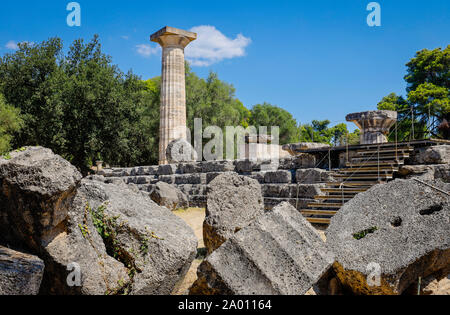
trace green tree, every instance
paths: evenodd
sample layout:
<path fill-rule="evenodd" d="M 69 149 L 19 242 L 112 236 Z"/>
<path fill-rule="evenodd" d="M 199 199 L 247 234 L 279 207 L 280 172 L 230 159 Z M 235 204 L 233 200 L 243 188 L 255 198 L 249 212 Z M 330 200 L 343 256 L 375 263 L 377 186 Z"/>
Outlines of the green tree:
<path fill-rule="evenodd" d="M 5 96 L 6 102 L 20 109 L 25 125 L 14 139 L 14 146 L 31 145 L 42 145 L 50 148 L 57 152 L 62 152 L 65 144 L 63 118 L 63 109 L 64 105 L 61 101 L 60 97 L 65 76 L 58 64 L 63 60 L 61 39 L 52 38 L 39 44 L 20 43 L 18 51 L 13 54 L 7 54 L 0 59 L 0 91 Z"/>
<path fill-rule="evenodd" d="M 339 124 L 333 127 L 329 127 L 331 121 L 327 120 L 319 121 L 314 119 L 311 124 L 304 124 L 300 125 L 299 129 L 300 133 L 300 138 L 302 142 L 310 142 L 323 143 L 338 146 L 349 144 L 350 145 L 359 144 L 359 130 L 356 130 L 352 133 L 349 132 L 346 124 L 344 123 Z"/>
<path fill-rule="evenodd" d="M 3 95 L 0 94 L 0 155 L 7 153 L 11 150 L 11 143 L 14 133 L 19 131 L 23 124 L 20 114 L 18 109 L 12 106 L 6 104 Z"/>
<path fill-rule="evenodd" d="M 280 145 L 296 142 L 298 142 L 299 136 L 299 132 L 296 121 L 291 114 L 287 111 L 277 106 L 266 103 L 255 105 L 251 110 L 251 114 L 249 124 L 256 127 L 259 131 L 259 127 L 263 126 L 267 127 L 268 132 L 270 135 L 270 128 L 273 126 L 278 126 L 279 128 Z"/>
<path fill-rule="evenodd" d="M 432 50 L 425 49 L 421 51 L 417 52 L 416 56 L 407 63 L 407 74 L 404 79 L 407 83 L 407 95 L 406 99 L 398 96 L 393 93 L 384 98 L 378 105 L 379 109 L 397 110 L 399 114 L 399 118 L 398 131 L 400 140 L 405 140 L 409 138 L 424 138 L 428 136 L 441 137 L 448 139 L 450 138 L 450 129 L 447 124 L 450 120 L 450 45 L 443 50 L 440 48 Z"/>

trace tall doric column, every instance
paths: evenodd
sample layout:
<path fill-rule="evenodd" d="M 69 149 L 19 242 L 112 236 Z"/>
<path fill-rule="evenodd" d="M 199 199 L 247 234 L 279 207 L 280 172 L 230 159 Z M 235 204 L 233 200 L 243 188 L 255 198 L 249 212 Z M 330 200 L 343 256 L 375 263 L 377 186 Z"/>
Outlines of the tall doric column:
<path fill-rule="evenodd" d="M 161 91 L 160 128 L 159 164 L 167 164 L 166 149 L 170 142 L 177 139 L 187 139 L 186 128 L 186 101 L 185 78 L 185 66 L 184 49 L 189 43 L 197 38 L 197 34 L 190 32 L 170 27 L 165 27 L 151 36 L 151 41 L 159 43 L 162 47 L 162 68 Z"/>
<path fill-rule="evenodd" d="M 351 114 L 347 115 L 346 120 L 350 122 L 353 122 L 361 129 L 360 144 L 380 144 L 388 142 L 387 136 L 391 127 L 396 123 L 397 119 L 397 111 L 380 110 L 378 111 L 371 111 Z"/>

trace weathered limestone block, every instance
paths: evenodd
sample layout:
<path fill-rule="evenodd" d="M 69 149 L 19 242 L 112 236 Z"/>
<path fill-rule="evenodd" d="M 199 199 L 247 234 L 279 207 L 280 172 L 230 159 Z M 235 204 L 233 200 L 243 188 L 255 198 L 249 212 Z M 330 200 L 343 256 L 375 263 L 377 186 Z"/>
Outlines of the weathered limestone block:
<path fill-rule="evenodd" d="M 308 208 L 308 204 L 316 202 L 315 201 L 315 200 L 311 198 L 283 198 L 269 197 L 265 197 L 264 200 L 265 208 L 266 210 L 270 210 L 282 203 L 286 202 L 290 204 L 295 208 L 298 210 Z"/>
<path fill-rule="evenodd" d="M 67 218 L 70 208 L 70 202 L 76 190 L 77 183 L 81 178 L 81 174 L 68 162 L 48 149 L 37 147 L 30 147 L 24 151 L 11 153 L 11 160 L 6 160 L 0 157 L 0 182 L 2 189 L 0 196 L 0 217 L 8 218 L 9 224 L 12 229 L 13 239 L 26 240 L 27 245 L 33 248 L 38 248 L 42 238 L 48 235 Z M 9 226 L 0 224 L 1 237 L 4 237 Z"/>
<path fill-rule="evenodd" d="M 159 205 L 167 208 L 172 211 L 182 208 L 187 208 L 189 205 L 188 197 L 175 186 L 162 182 L 158 182 L 154 187 L 150 194 L 151 199 Z"/>
<path fill-rule="evenodd" d="M 205 195 L 190 195 L 189 198 L 189 203 L 190 207 L 206 208 L 207 204 L 207 196 Z"/>
<path fill-rule="evenodd" d="M 131 175 L 134 176 L 144 176 L 157 175 L 158 167 L 156 166 L 142 166 L 140 167 L 136 167 L 132 170 Z"/>
<path fill-rule="evenodd" d="M 298 169 L 296 172 L 296 181 L 297 183 L 308 184 L 323 183 L 328 182 L 332 182 L 336 181 L 334 177 L 333 176 L 333 172 L 331 172 L 321 169 L 315 168 L 311 168 L 313 169 Z"/>
<path fill-rule="evenodd" d="M 171 164 L 184 163 L 189 162 L 196 161 L 198 157 L 197 153 L 190 143 L 183 139 L 177 139 L 170 142 L 166 149 L 166 158 L 168 163 Z"/>
<path fill-rule="evenodd" d="M 319 234 L 305 219 L 299 212 L 287 203 L 283 203 L 270 212 L 260 216 L 249 225 L 238 232 L 215 251 L 201 264 L 198 270 L 198 279 L 191 288 L 190 294 L 241 295 L 298 295 L 305 294 L 312 286 L 320 281 L 322 277 L 328 273 L 334 261 L 333 256 L 321 239 Z"/>
<path fill-rule="evenodd" d="M 261 163 L 256 161 L 248 160 L 237 160 L 235 163 L 235 168 L 236 172 L 241 173 L 250 173 L 254 171 L 258 171 L 261 170 Z"/>
<path fill-rule="evenodd" d="M 134 273 L 131 283 L 127 286 L 128 293 L 141 295 L 169 294 L 177 287 L 184 277 L 196 255 L 197 247 L 197 240 L 193 231 L 179 218 L 163 207 L 158 206 L 149 198 L 144 195 L 118 186 L 83 180 L 78 194 L 85 198 L 96 217 L 100 218 L 105 222 L 109 222 L 110 228 L 107 235 L 103 235 L 103 240 L 107 246 L 108 253 L 115 254 L 118 259 L 125 262 L 129 268 L 129 272 Z M 90 234 L 98 234 L 93 229 Z"/>
<path fill-rule="evenodd" d="M 329 148 L 330 146 L 329 144 L 317 143 L 306 142 L 302 142 L 300 143 L 288 144 L 283 146 L 283 150 L 289 151 L 288 152 L 292 155 L 296 155 L 301 154 L 301 151 L 313 149 L 318 149 Z"/>
<path fill-rule="evenodd" d="M 155 180 L 155 177 L 153 176 L 138 176 L 135 183 L 138 185 L 150 184 L 151 183 Z"/>
<path fill-rule="evenodd" d="M 214 179 L 220 175 L 224 174 L 224 173 L 224 172 L 211 172 L 213 173 L 207 173 L 206 176 L 206 184 L 207 184 L 211 183 Z M 225 173 L 228 173 L 234 174 L 237 175 L 237 173 L 233 172 L 225 172 Z"/>
<path fill-rule="evenodd" d="M 411 159 L 412 164 L 450 164 L 450 145 L 439 145 L 437 146 L 433 146 L 425 148 L 420 148 L 415 151 Z"/>
<path fill-rule="evenodd" d="M 308 198 L 312 199 L 318 195 L 323 195 L 321 188 L 325 188 L 325 184 L 287 184 L 283 185 L 277 184 L 262 184 L 262 192 L 264 197 L 287 198 Z"/>
<path fill-rule="evenodd" d="M 197 162 L 192 162 L 194 163 L 183 163 L 178 165 L 178 171 L 180 174 L 184 174 L 201 173 L 202 171 L 202 167 L 201 163 Z"/>
<path fill-rule="evenodd" d="M 206 161 L 201 163 L 202 167 L 202 171 L 203 173 L 222 172 L 231 172 L 235 170 L 234 162 L 229 160 L 224 160 L 222 161 Z"/>
<path fill-rule="evenodd" d="M 311 168 L 315 167 L 316 162 L 316 158 L 315 156 L 311 154 L 304 153 L 299 155 L 292 157 L 281 159 L 279 160 L 279 164 L 278 168 L 284 170 L 300 169 L 307 168 Z"/>
<path fill-rule="evenodd" d="M 401 294 L 420 277 L 425 278 L 429 276 L 450 269 L 450 200 L 449 196 L 437 190 L 413 180 L 397 180 L 388 184 L 375 186 L 366 192 L 359 194 L 344 206 L 332 220 L 330 225 L 326 232 L 327 242 L 336 255 L 335 271 L 341 283 L 348 289 L 357 294 Z M 367 283 L 368 276 L 376 269 L 380 270 L 380 283 Z M 429 183 L 442 190 L 450 192 L 450 185 L 437 181 Z M 377 284 L 372 286 L 368 284 Z"/>
<path fill-rule="evenodd" d="M 176 176 L 174 175 L 161 175 L 158 177 L 159 181 L 174 185 L 175 184 Z"/>
<path fill-rule="evenodd" d="M 292 181 L 292 173 L 289 171 L 280 170 L 278 171 L 270 171 L 265 173 L 265 183 L 291 183 Z"/>
<path fill-rule="evenodd" d="M 132 175 L 133 168 L 122 168 L 120 174 L 121 177 L 129 176 L 133 176 Z"/>
<path fill-rule="evenodd" d="M 231 173 L 224 173 L 213 180 L 208 187 L 206 217 L 203 227 L 204 241 L 209 254 L 211 253 L 236 232 L 243 228 L 258 216 L 264 212 L 264 207 L 260 184 L 256 181 L 247 177 L 241 176 Z"/>
<path fill-rule="evenodd" d="M 157 175 L 161 176 L 162 175 L 173 175 L 177 173 L 177 165 L 171 164 L 168 164 L 164 165 L 160 165 L 158 168 Z"/>
<path fill-rule="evenodd" d="M 400 167 L 399 172 L 400 175 L 408 179 L 414 178 L 418 178 L 422 180 L 437 180 L 439 179 L 445 182 L 450 182 L 450 164 L 440 164 L 436 165 L 404 165 Z"/>
<path fill-rule="evenodd" d="M 249 175 L 245 175 L 248 177 L 257 181 L 258 183 L 263 184 L 265 183 L 265 173 L 267 172 L 254 172 Z"/>
<path fill-rule="evenodd" d="M 207 175 L 202 173 L 199 173 L 195 174 L 181 174 L 175 175 L 175 184 L 179 185 L 186 184 L 206 184 L 207 182 Z"/>
<path fill-rule="evenodd" d="M 184 193 L 189 196 L 190 195 L 206 195 L 207 185 L 199 185 L 185 184 L 183 185 L 177 185 L 178 188 Z"/>
<path fill-rule="evenodd" d="M 103 242 L 97 233 L 88 234 L 87 231 L 96 231 L 89 216 L 87 214 L 86 201 L 77 197 L 77 189 L 81 176 L 71 164 L 47 149 L 39 147 L 31 147 L 22 152 L 13 152 L 9 161 L 0 158 L 0 179 L 2 190 L 0 194 L 0 241 L 21 248 L 28 248 L 31 253 L 38 255 L 45 263 L 45 272 L 40 290 L 41 294 L 98 294 L 113 293 L 118 291 L 129 282 L 128 274 L 123 264 L 107 255 Z M 68 267 L 75 263 L 81 268 L 82 276 L 81 286 L 69 287 L 67 283 Z"/>
<path fill-rule="evenodd" d="M 44 271 L 44 264 L 42 260 L 35 256 L 16 251 L 0 246 L 0 295 L 38 295 Z"/>

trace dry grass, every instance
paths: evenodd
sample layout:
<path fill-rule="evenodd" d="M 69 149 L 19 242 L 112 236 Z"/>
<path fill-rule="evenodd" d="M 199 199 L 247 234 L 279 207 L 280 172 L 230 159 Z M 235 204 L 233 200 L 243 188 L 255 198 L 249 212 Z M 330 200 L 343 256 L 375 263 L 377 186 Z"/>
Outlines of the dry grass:
<path fill-rule="evenodd" d="M 191 208 L 187 209 L 181 209 L 174 212 L 173 213 L 185 221 L 193 230 L 198 240 L 198 249 L 204 248 L 203 235 L 203 223 L 206 215 L 205 213 L 205 209 L 197 208 Z M 190 287 L 197 279 L 197 270 L 203 259 L 195 259 L 192 264 L 182 283 L 178 289 L 172 294 L 177 295 L 187 295 Z"/>

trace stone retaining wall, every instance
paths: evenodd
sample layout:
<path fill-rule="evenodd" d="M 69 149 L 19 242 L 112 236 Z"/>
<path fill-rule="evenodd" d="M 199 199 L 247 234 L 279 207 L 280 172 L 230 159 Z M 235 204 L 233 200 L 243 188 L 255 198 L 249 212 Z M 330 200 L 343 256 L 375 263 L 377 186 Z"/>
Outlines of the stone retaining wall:
<path fill-rule="evenodd" d="M 271 209 L 285 200 L 298 209 L 304 209 L 308 203 L 315 202 L 314 196 L 322 194 L 320 188 L 325 186 L 325 182 L 334 180 L 331 172 L 314 168 L 317 159 L 308 153 L 300 156 L 281 159 L 277 170 L 263 171 L 268 164 L 264 162 L 256 162 L 247 160 L 227 161 L 211 161 L 191 163 L 186 163 L 175 165 L 148 166 L 128 168 L 114 168 L 101 170 L 98 174 L 106 177 L 106 181 L 122 180 L 127 184 L 132 185 L 142 191 L 151 193 L 157 182 L 162 181 L 176 186 L 189 197 L 189 203 L 191 207 L 205 207 L 207 186 L 217 176 L 225 172 L 232 172 L 255 179 L 261 184 L 266 208 Z"/>

